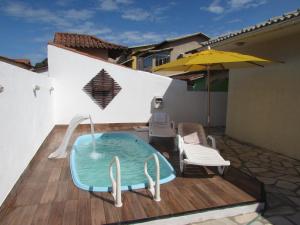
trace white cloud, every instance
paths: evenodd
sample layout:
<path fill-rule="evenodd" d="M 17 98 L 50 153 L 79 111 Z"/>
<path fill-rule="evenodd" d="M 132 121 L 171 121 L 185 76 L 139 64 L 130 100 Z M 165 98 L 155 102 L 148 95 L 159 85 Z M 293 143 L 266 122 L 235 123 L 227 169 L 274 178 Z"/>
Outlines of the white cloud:
<path fill-rule="evenodd" d="M 142 21 L 147 19 L 150 18 L 151 14 L 148 12 L 140 8 L 132 8 L 134 9 L 129 9 L 124 11 L 122 15 L 122 18 L 135 21 Z"/>
<path fill-rule="evenodd" d="M 68 5 L 74 0 L 57 0 L 55 3 L 58 5 L 63 7 Z"/>
<path fill-rule="evenodd" d="M 128 0 L 99 0 L 99 4 L 100 4 L 99 6 L 100 10 L 107 11 L 115 11 L 119 9 L 120 5 L 127 5 L 132 3 L 134 1 Z"/>
<path fill-rule="evenodd" d="M 64 13 L 64 17 L 68 19 L 83 20 L 87 20 L 93 17 L 94 13 L 93 11 L 85 9 L 79 10 L 73 9 L 69 9 L 71 10 L 66 10 L 62 13 Z"/>
<path fill-rule="evenodd" d="M 201 7 L 202 10 L 205 10 L 212 13 L 219 14 L 224 14 L 239 10 L 244 9 L 250 8 L 254 8 L 262 5 L 267 3 L 269 1 L 267 0 L 230 0 L 225 3 L 227 4 L 222 6 L 220 3 L 222 2 L 219 0 L 215 0 L 207 7 Z"/>
<path fill-rule="evenodd" d="M 50 23 L 61 26 L 68 26 L 69 22 L 60 16 L 56 15 L 52 12 L 48 10 L 44 9 L 35 9 L 31 7 L 25 5 L 25 4 L 17 2 L 9 2 L 7 5 L 2 8 L 2 11 L 11 16 L 24 19 L 30 21 L 41 22 L 46 23 Z"/>
<path fill-rule="evenodd" d="M 132 45 L 147 44 L 156 43 L 175 36 L 175 34 L 173 33 L 160 33 L 150 32 L 130 31 L 125 31 L 121 33 L 116 33 L 108 35 L 105 36 L 105 39 L 117 43 L 121 43 L 127 45 Z"/>
<path fill-rule="evenodd" d="M 65 31 L 70 32 L 83 34 L 98 35 L 102 35 L 107 34 L 112 32 L 110 28 L 102 27 L 101 28 L 96 26 L 93 22 L 88 21 L 86 22 L 85 22 L 76 26 L 71 27 L 66 29 Z"/>
<path fill-rule="evenodd" d="M 226 22 L 227 24 L 238 23 L 242 22 L 242 20 L 240 19 L 234 19 L 230 20 Z"/>
<path fill-rule="evenodd" d="M 51 11 L 47 9 L 41 8 L 34 8 L 25 4 L 18 2 L 8 2 L 8 4 L 2 7 L 1 11 L 10 16 L 26 20 L 30 22 L 42 23 L 50 25 L 61 28 L 70 27 L 77 23 L 81 21 L 85 21 L 93 17 L 94 13 L 93 11 L 85 9 L 79 10 L 73 9 L 58 11 Z"/>
<path fill-rule="evenodd" d="M 89 20 L 94 16 L 94 11 L 89 10 L 85 9 L 80 10 L 74 9 L 55 11 L 51 11 L 47 9 L 43 9 L 33 8 L 22 3 L 14 2 L 10 2 L 4 7 L 0 8 L 0 11 L 2 11 L 8 15 L 17 18 L 23 19 L 30 22 L 37 23 L 42 23 L 46 25 L 42 27 L 47 29 L 47 35 L 41 35 L 33 39 L 34 42 L 47 42 L 53 38 L 53 33 L 48 31 L 52 31 L 54 27 L 54 29 L 60 31 L 68 32 L 81 33 L 95 35 L 106 35 L 112 32 L 111 29 L 104 26 L 100 26 Z"/>
<path fill-rule="evenodd" d="M 203 7 L 200 9 L 205 10 L 212 13 L 219 14 L 223 13 L 224 11 L 224 6 L 223 8 L 220 4 L 220 0 L 215 0 L 207 7 Z"/>
<path fill-rule="evenodd" d="M 237 10 L 245 8 L 249 8 L 253 7 L 254 8 L 267 3 L 267 0 L 229 0 L 229 5 L 231 10 Z"/>

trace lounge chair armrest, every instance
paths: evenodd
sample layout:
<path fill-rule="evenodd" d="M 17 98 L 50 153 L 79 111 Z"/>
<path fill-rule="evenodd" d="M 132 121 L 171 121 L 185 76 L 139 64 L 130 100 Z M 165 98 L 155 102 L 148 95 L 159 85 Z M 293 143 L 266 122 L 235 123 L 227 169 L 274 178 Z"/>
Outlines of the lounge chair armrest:
<path fill-rule="evenodd" d="M 178 148 L 180 152 L 180 154 L 183 150 L 183 139 L 180 135 L 176 135 L 177 139 Z"/>
<path fill-rule="evenodd" d="M 172 121 L 170 123 L 172 129 L 175 130 L 175 123 L 176 122 Z"/>
<path fill-rule="evenodd" d="M 216 141 L 214 137 L 210 135 L 208 135 L 207 138 L 208 139 L 212 142 L 211 143 L 212 148 L 217 149 L 216 146 Z"/>

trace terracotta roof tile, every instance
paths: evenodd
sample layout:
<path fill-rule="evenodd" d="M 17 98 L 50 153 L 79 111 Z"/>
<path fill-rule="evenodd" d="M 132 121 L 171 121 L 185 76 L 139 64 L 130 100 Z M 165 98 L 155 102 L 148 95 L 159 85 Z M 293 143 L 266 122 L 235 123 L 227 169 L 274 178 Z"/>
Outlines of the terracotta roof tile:
<path fill-rule="evenodd" d="M 100 39 L 94 36 L 82 34 L 70 33 L 64 33 L 57 32 L 55 35 L 54 39 L 54 43 L 57 44 L 72 48 L 99 48 L 117 50 L 127 49 L 127 47 L 126 47 L 108 42 Z"/>
<path fill-rule="evenodd" d="M 202 43 L 203 46 L 205 46 L 217 43 L 237 36 L 246 33 L 258 30 L 271 25 L 276 24 L 290 20 L 294 19 L 295 18 L 300 17 L 300 9 L 297 9 L 297 10 L 283 14 L 282 16 L 279 16 L 271 18 L 268 20 L 249 27 L 241 29 L 241 30 L 227 34 L 214 38 Z"/>
<path fill-rule="evenodd" d="M 8 58 L 3 56 L 0 56 L 0 61 L 11 64 L 12 65 L 14 65 L 24 69 L 31 70 L 32 68 L 31 64 L 23 63 L 25 62 L 20 62 L 19 60 L 13 59 Z"/>
<path fill-rule="evenodd" d="M 31 62 L 30 59 L 12 59 L 15 61 L 19 63 L 21 63 L 31 66 Z"/>

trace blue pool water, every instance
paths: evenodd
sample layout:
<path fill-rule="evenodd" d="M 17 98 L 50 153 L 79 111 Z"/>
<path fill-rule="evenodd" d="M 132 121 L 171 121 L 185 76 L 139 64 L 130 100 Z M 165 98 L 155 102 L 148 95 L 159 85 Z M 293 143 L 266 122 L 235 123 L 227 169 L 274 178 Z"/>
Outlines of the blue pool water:
<path fill-rule="evenodd" d="M 122 190 L 145 188 L 147 184 L 147 180 L 144 174 L 144 162 L 151 154 L 156 153 L 159 159 L 160 165 L 160 179 L 161 183 L 169 182 L 175 178 L 175 171 L 168 161 L 156 150 L 152 146 L 145 142 L 140 138 L 132 134 L 123 132 L 116 133 L 95 133 L 96 147 L 95 151 L 96 151 L 100 157 L 96 158 L 91 157 L 93 152 L 92 139 L 91 135 L 83 135 L 78 137 L 73 146 L 70 158 L 70 167 L 73 180 L 76 186 L 82 189 L 91 191 L 108 192 L 111 188 L 111 183 L 109 175 L 109 164 L 114 156 L 118 156 L 120 161 L 121 173 L 121 180 Z M 148 172 L 155 180 L 155 165 L 153 160 L 148 162 Z"/>

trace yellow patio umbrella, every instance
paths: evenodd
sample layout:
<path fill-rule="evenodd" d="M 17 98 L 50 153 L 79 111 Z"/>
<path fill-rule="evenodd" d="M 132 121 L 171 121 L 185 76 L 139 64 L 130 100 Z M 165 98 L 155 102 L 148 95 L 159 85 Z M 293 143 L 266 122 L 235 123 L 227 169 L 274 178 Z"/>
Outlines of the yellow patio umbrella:
<path fill-rule="evenodd" d="M 188 72 L 206 70 L 208 79 L 208 115 L 207 122 L 208 128 L 210 125 L 210 70 L 222 70 L 236 68 L 248 67 L 253 65 L 263 67 L 263 64 L 272 62 L 269 60 L 249 55 L 241 54 L 236 52 L 222 51 L 210 49 L 208 46 L 208 49 L 171 62 L 154 68 L 153 71 L 181 71 Z"/>

